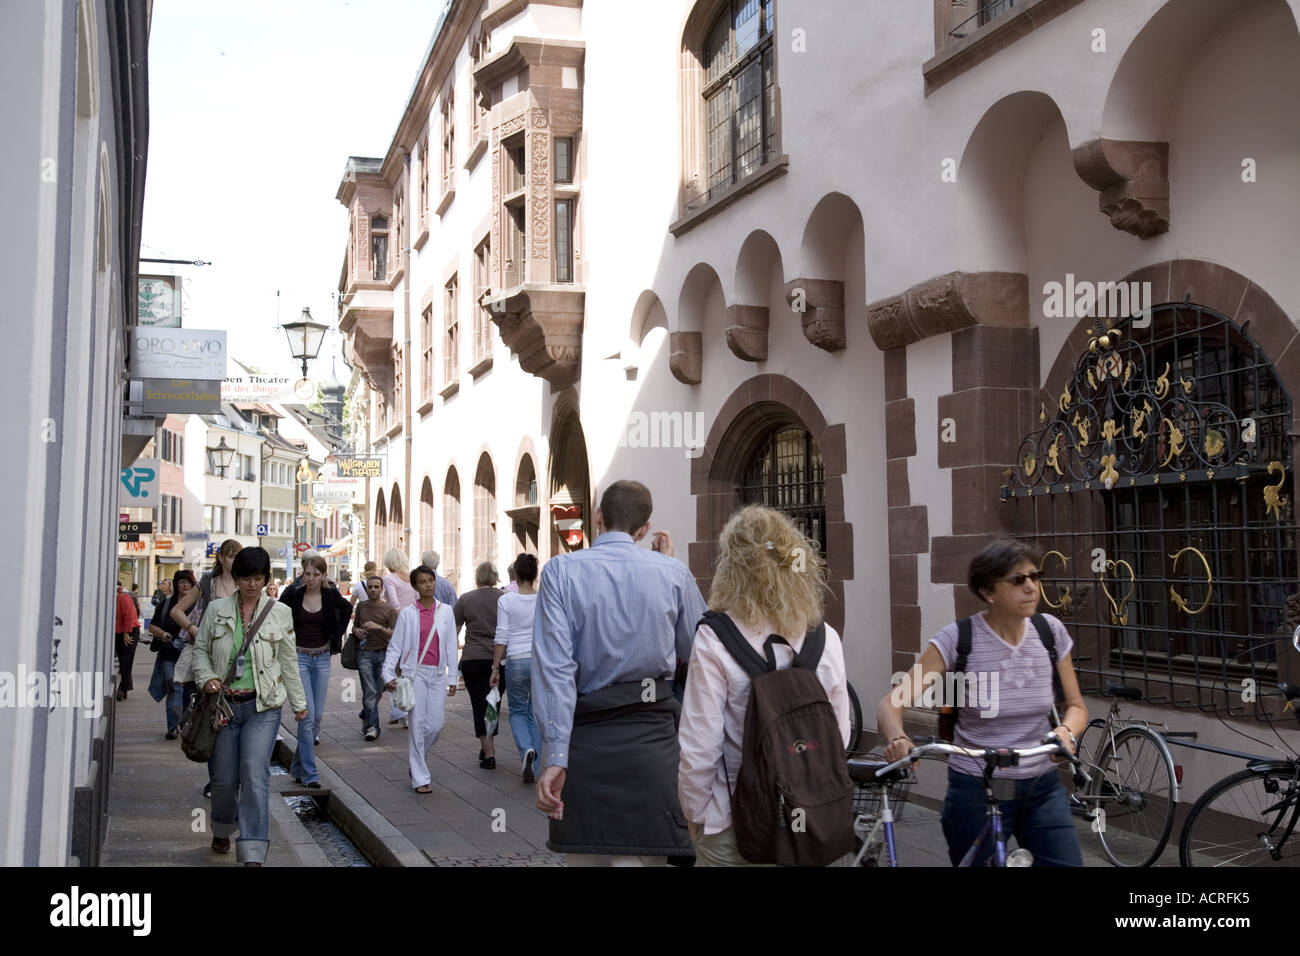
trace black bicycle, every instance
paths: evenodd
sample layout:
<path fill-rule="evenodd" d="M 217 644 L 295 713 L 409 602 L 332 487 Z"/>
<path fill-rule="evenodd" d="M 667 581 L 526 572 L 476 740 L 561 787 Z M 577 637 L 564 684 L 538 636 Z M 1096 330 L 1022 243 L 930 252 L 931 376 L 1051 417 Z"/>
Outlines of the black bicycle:
<path fill-rule="evenodd" d="M 1248 758 L 1247 768 L 1221 779 L 1198 799 L 1185 822 L 1179 844 L 1180 862 L 1185 867 L 1223 866 L 1264 866 L 1272 864 L 1300 867 L 1300 835 L 1295 834 L 1300 817 L 1300 756 L 1269 758 L 1238 754 Z M 1282 682 L 1277 686 L 1287 700 L 1283 710 L 1295 710 L 1300 688 Z"/>
<path fill-rule="evenodd" d="M 852 685 L 846 681 L 850 708 L 850 737 L 846 751 L 851 754 L 857 753 L 863 731 L 863 716 L 860 701 Z"/>

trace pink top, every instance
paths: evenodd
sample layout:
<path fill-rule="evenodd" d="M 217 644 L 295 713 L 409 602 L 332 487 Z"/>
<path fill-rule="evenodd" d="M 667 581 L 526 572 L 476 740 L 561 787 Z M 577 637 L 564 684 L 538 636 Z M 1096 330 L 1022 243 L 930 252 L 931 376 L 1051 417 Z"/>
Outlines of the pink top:
<path fill-rule="evenodd" d="M 438 605 L 435 600 L 433 607 L 427 608 L 417 601 L 417 606 L 419 613 L 419 640 L 421 644 L 428 640 L 428 648 L 421 663 L 430 666 L 438 666 L 440 657 L 439 652 L 439 641 L 436 636 L 430 639 L 430 633 L 434 625 L 435 615 Z"/>
<path fill-rule="evenodd" d="M 707 625 L 699 625 L 693 645 L 679 731 L 680 760 L 678 784 L 681 807 L 688 820 L 704 824 L 704 834 L 720 833 L 732 825 L 730 795 L 740 769 L 745 719 L 750 693 L 750 678 Z M 824 650 L 815 672 L 826 691 L 846 744 L 849 737 L 849 706 L 842 643 L 836 630 L 827 624 Z M 732 619 L 752 647 L 762 655 L 765 640 L 772 630 L 765 621 L 755 631 Z M 778 645 L 775 649 L 778 669 L 787 668 L 804 641 L 803 635 L 790 641 L 791 648 Z"/>

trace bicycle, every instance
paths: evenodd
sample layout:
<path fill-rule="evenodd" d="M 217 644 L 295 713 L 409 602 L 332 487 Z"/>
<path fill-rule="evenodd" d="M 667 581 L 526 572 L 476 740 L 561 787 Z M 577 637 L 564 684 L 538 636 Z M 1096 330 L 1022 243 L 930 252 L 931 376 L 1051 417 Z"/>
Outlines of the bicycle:
<path fill-rule="evenodd" d="M 863 717 L 860 702 L 852 685 L 846 681 L 850 710 L 850 737 L 846 751 L 851 754 L 857 752 L 863 730 Z"/>
<path fill-rule="evenodd" d="M 1076 753 L 1079 761 L 1070 763 L 1067 788 L 1072 813 L 1089 821 L 1110 863 L 1122 867 L 1145 867 L 1159 858 L 1170 839 L 1180 793 L 1180 772 L 1163 737 L 1143 721 L 1121 717 L 1119 700 L 1141 700 L 1142 693 L 1138 688 L 1109 681 L 1103 695 L 1112 699 L 1107 717 L 1090 719 L 1079 739 Z"/>
<path fill-rule="evenodd" d="M 1300 818 L 1300 757 L 1293 755 L 1288 758 L 1249 757 L 1247 768 L 1222 778 L 1197 800 L 1187 818 L 1180 836 L 1179 853 L 1182 866 L 1253 866 L 1275 862 L 1300 867 L 1300 837 L 1292 839 Z M 1287 700 L 1283 710 L 1297 710 L 1300 688 L 1281 682 L 1277 686 Z"/>
<path fill-rule="evenodd" d="M 897 858 L 894 840 L 893 825 L 902 815 L 913 781 L 907 768 L 899 768 L 883 776 L 877 774 L 889 763 L 882 759 L 852 757 L 848 761 L 849 775 L 854 784 L 852 810 L 854 817 L 855 853 L 850 865 L 872 867 L 881 866 L 881 854 L 885 853 L 886 866 L 897 867 Z"/>
<path fill-rule="evenodd" d="M 885 764 L 875 771 L 877 779 L 885 781 L 896 771 L 930 754 L 963 755 L 983 761 L 986 767 L 983 776 L 986 799 L 986 819 L 983 828 L 957 866 L 970 868 L 989 837 L 993 840 L 993 855 L 989 865 L 1000 867 L 1023 867 L 1032 865 L 1033 857 L 1030 851 L 1022 847 L 1008 853 L 1006 848 L 1007 832 L 1003 827 L 1000 800 L 993 790 L 995 769 L 1017 766 L 1022 758 L 1058 753 L 1076 764 L 1078 759 L 1067 752 L 1052 733 L 1043 738 L 1044 743 L 1030 748 L 1010 748 L 988 749 L 962 747 L 946 743 L 931 741 L 912 748 L 908 755 L 895 762 Z M 885 811 L 881 821 L 885 843 L 889 851 L 889 866 L 897 866 L 893 837 L 893 823 Z"/>

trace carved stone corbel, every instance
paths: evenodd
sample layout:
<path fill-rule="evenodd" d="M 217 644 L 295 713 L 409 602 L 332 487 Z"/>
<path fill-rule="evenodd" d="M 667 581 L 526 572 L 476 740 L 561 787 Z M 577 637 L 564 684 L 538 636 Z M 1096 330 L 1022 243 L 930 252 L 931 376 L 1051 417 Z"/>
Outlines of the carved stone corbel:
<path fill-rule="evenodd" d="M 1124 141 L 1097 139 L 1073 149 L 1073 160 L 1076 171 L 1084 182 L 1101 193 L 1099 203 L 1101 211 L 1109 217 L 1114 227 L 1145 239 L 1168 231 L 1170 211 L 1168 168 L 1169 143 L 1163 142 Z"/>
<path fill-rule="evenodd" d="M 840 351 L 847 346 L 845 321 L 844 292 L 844 282 L 837 280 L 809 279 L 798 278 L 787 283 L 785 289 L 786 300 L 793 311 L 800 315 L 803 333 L 810 343 L 829 352 Z"/>
<path fill-rule="evenodd" d="M 725 331 L 726 342 L 731 351 L 742 360 L 757 362 L 766 360 L 768 355 L 769 310 L 764 306 L 733 305 L 726 308 L 726 313 L 729 324 Z"/>
<path fill-rule="evenodd" d="M 702 380 L 702 332 L 682 331 L 669 333 L 669 367 L 674 377 L 682 383 L 690 385 L 699 384 Z"/>
<path fill-rule="evenodd" d="M 867 305 L 868 328 L 875 344 L 883 350 L 904 346 L 931 336 L 978 325 L 1028 326 L 1028 279 L 1024 274 L 996 272 L 965 273 L 953 272 L 918 283 L 900 294 Z"/>

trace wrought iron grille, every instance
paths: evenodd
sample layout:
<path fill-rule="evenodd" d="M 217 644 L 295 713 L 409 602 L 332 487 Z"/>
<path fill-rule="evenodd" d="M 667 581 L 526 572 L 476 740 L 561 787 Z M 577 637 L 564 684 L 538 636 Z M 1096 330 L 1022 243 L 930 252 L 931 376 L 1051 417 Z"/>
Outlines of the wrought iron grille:
<path fill-rule="evenodd" d="M 743 483 L 737 490 L 741 505 L 760 504 L 782 512 L 790 517 L 801 532 L 816 543 L 820 554 L 825 558 L 826 524 L 825 487 L 825 470 L 820 451 L 809 432 L 799 427 L 783 427 L 770 434 L 762 444 L 746 471 Z"/>
<path fill-rule="evenodd" d="M 1282 653 L 1300 614 L 1296 528 L 1291 471 L 1291 398 L 1254 340 L 1224 316 L 1202 307 L 1171 305 L 1151 310 L 1150 326 L 1137 329 L 1126 319 L 1117 330 L 1097 327 L 1051 417 L 1040 407 L 1042 428 L 1025 438 L 1002 495 L 1012 533 L 1044 550 L 1044 604 L 1065 622 L 1076 642 L 1074 657 L 1084 692 L 1098 692 L 1109 679 L 1140 684 L 1151 702 L 1229 714 L 1262 713 L 1257 701 L 1279 680 L 1296 680 L 1295 656 Z"/>

